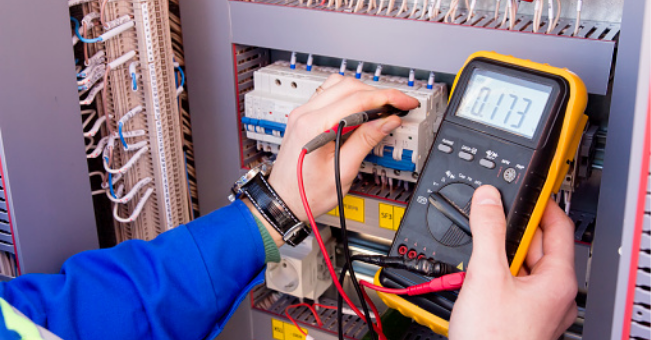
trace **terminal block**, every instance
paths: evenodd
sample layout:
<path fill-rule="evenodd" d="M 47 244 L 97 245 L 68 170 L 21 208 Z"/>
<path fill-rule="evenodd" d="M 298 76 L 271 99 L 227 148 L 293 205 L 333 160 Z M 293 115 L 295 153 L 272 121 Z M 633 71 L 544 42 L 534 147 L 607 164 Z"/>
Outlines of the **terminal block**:
<path fill-rule="evenodd" d="M 372 74 L 362 73 L 360 80 L 378 88 L 395 88 L 419 100 L 419 105 L 403 118 L 403 124 L 383 140 L 366 158 L 359 171 L 387 178 L 411 182 L 416 182 L 418 173 L 423 166 L 437 130 L 442 120 L 447 104 L 447 90 L 444 84 L 434 84 L 432 89 L 428 89 L 424 81 L 415 81 L 412 87 L 408 85 L 408 79 L 404 77 L 386 76 L 375 82 Z M 311 71 L 307 71 L 305 65 L 297 64 L 293 70 L 288 62 L 277 62 L 254 72 L 254 90 L 245 94 L 245 110 L 242 122 L 248 138 L 256 141 L 258 150 L 273 153 L 277 153 L 284 137 L 285 129 L 289 116 L 294 109 L 307 102 L 321 84 L 332 74 L 338 73 L 339 69 L 314 66 Z"/>

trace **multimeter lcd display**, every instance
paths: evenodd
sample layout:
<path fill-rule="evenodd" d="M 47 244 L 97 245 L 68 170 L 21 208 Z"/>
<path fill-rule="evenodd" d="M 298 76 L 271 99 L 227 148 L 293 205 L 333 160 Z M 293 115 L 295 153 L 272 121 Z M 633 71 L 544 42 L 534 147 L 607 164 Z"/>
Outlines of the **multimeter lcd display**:
<path fill-rule="evenodd" d="M 468 119 L 475 121 L 531 139 L 534 135 L 552 91 L 552 87 L 527 80 L 483 69 L 475 69 L 470 79 L 456 115 Z"/>

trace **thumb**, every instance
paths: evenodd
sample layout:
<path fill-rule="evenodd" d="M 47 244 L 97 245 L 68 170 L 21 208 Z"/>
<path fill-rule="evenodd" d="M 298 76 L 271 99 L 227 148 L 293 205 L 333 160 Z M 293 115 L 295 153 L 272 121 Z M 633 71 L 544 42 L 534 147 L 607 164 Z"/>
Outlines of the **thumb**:
<path fill-rule="evenodd" d="M 400 126 L 402 122 L 400 118 L 396 116 L 390 116 L 386 118 L 376 120 L 363 124 L 357 129 L 353 133 L 342 147 L 341 152 L 342 171 L 347 172 L 354 171 L 353 176 L 357 174 L 360 165 L 364 159 L 379 142 L 393 130 Z"/>
<path fill-rule="evenodd" d="M 508 271 L 508 264 L 505 247 L 506 227 L 506 223 L 504 211 L 499 191 L 494 187 L 486 185 L 479 188 L 475 191 L 473 196 L 470 217 L 470 222 L 473 240 L 473 247 L 470 266 L 476 270 L 480 268 L 493 271 L 500 270 Z"/>

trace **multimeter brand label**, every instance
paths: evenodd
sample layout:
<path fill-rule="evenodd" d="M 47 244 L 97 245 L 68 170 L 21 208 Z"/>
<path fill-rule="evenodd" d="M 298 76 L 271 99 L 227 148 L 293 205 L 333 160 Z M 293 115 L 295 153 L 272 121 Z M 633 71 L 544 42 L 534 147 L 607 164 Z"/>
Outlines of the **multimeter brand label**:
<path fill-rule="evenodd" d="M 299 332 L 297 328 L 293 324 L 274 319 L 271 319 L 272 335 L 273 339 L 280 340 L 304 340 L 305 336 Z M 301 330 L 307 334 L 308 334 L 308 330 L 301 327 Z"/>

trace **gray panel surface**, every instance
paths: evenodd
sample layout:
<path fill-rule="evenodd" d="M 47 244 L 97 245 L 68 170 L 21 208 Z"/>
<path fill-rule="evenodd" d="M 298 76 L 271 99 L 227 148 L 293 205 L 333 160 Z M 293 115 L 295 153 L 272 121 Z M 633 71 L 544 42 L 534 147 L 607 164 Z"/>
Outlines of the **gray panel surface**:
<path fill-rule="evenodd" d="M 583 335 L 585 339 L 622 339 L 622 323 L 624 313 L 634 224 L 638 199 L 642 149 L 646 119 L 649 68 L 648 61 L 648 28 L 645 17 L 649 8 L 649 1 L 626 0 L 621 29 L 612 93 L 612 100 L 608 130 L 608 141 L 606 147 L 593 249 L 590 278 L 590 284 Z"/>
<path fill-rule="evenodd" d="M 230 188 L 240 172 L 240 166 L 238 140 L 238 129 L 233 57 L 233 49 L 230 38 L 230 19 L 226 0 L 198 1 L 180 1 L 182 21 L 188 90 L 192 119 L 195 161 L 201 206 L 201 213 L 205 214 L 227 203 L 227 198 Z"/>
<path fill-rule="evenodd" d="M 43 0 L 3 1 L 0 15 L 0 79 L 8 80 L 0 92 L 0 130 L 4 153 L 2 157 L 14 232 L 19 252 L 18 257 L 22 273 L 41 272 L 53 273 L 58 271 L 63 261 L 70 256 L 81 251 L 98 247 L 98 243 L 82 132 L 79 99 L 77 94 L 68 7 L 66 2 Z M 25 18 L 30 18 L 34 24 L 25 25 Z"/>
<path fill-rule="evenodd" d="M 336 57 L 456 74 L 470 55 L 476 51 L 488 50 L 570 69 L 582 78 L 589 92 L 603 95 L 607 91 L 615 42 L 571 38 L 455 25 L 333 12 L 235 1 L 229 2 L 232 22 L 232 41 L 241 44 Z M 394 39 L 390 37 L 411 37 L 404 39 Z M 297 29 L 302 27 L 311 29 Z"/>

